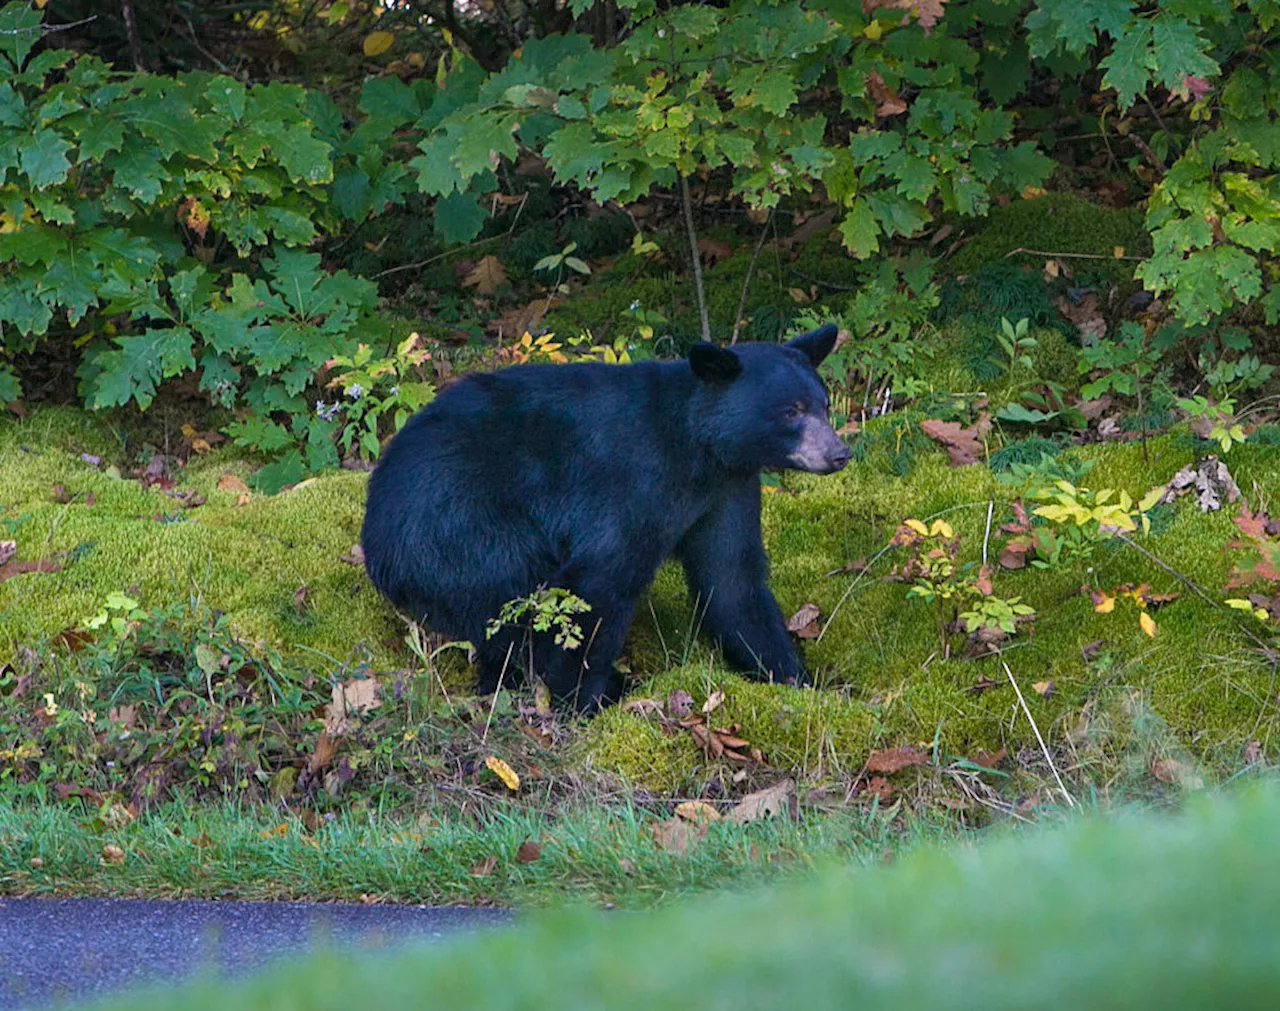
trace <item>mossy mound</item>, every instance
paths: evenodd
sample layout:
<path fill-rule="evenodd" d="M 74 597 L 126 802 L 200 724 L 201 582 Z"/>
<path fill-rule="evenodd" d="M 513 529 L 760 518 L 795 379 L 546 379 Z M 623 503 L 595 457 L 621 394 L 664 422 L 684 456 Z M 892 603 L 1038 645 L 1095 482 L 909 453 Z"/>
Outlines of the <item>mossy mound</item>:
<path fill-rule="evenodd" d="M 1141 207 L 1115 209 L 1102 207 L 1069 193 L 1051 193 L 1030 199 L 1012 201 L 1007 206 L 994 208 L 975 236 L 943 264 L 951 274 L 969 274 L 982 266 L 1002 260 L 1015 249 L 1030 249 L 1050 253 L 1070 253 L 1101 257 L 1096 260 L 1071 260 L 1071 269 L 1106 273 L 1116 280 L 1131 279 L 1134 262 L 1114 259 L 1117 246 L 1127 256 L 1149 256 L 1151 246 Z M 1032 262 L 1039 268 L 1045 257 L 1019 254 L 1012 259 L 1019 263 Z"/>
<path fill-rule="evenodd" d="M 98 611 L 107 592 L 135 587 L 145 608 L 196 599 L 209 608 L 226 612 L 240 636 L 292 652 L 318 651 L 341 662 L 365 657 L 385 664 L 393 661 L 382 641 L 396 634 L 391 612 L 371 589 L 361 570 L 338 559 L 358 541 L 366 476 L 354 473 L 331 474 L 276 497 L 250 496 L 246 504 L 237 507 L 237 493 L 217 487 L 224 473 L 246 479 L 252 466 L 227 450 L 191 460 L 174 491 L 189 490 L 205 497 L 205 504 L 190 509 L 164 491 L 143 488 L 138 480 L 109 476 L 105 471 L 120 449 L 107 428 L 75 409 L 45 408 L 23 423 L 0 423 L 0 539 L 16 540 L 18 561 L 49 559 L 62 563 L 61 571 L 24 574 L 0 583 L 0 661 L 21 645 L 34 645 Z M 101 470 L 79 459 L 81 452 L 103 457 Z M 54 486 L 63 487 L 66 504 L 55 501 Z M 306 586 L 304 605 L 295 603 L 295 592 Z"/>

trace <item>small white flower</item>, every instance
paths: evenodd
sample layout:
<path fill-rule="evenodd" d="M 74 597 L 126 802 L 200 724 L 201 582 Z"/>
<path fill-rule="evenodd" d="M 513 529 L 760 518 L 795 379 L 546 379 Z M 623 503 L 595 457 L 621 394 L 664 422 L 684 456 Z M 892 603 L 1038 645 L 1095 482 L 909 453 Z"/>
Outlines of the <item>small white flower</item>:
<path fill-rule="evenodd" d="M 631 303 L 629 307 L 629 311 L 633 311 L 637 310 L 640 306 L 640 301 L 637 299 Z"/>

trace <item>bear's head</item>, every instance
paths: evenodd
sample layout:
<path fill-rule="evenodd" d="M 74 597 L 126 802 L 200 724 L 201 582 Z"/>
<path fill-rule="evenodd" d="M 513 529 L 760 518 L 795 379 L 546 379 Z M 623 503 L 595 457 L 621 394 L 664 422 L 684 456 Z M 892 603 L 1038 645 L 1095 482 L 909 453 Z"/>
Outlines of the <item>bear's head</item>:
<path fill-rule="evenodd" d="M 791 469 L 828 475 L 845 467 L 852 454 L 827 421 L 828 397 L 816 369 L 834 347 L 838 327 L 828 324 L 783 344 L 749 343 L 726 349 L 701 341 L 691 349 L 689 361 L 697 382 L 691 421 L 698 436 L 727 468 L 744 470 Z"/>

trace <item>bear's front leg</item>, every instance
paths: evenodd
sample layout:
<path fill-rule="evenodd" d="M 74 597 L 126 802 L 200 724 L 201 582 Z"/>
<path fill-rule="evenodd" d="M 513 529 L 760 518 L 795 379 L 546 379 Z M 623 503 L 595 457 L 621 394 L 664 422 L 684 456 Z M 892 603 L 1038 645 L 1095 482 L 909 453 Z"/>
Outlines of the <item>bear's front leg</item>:
<path fill-rule="evenodd" d="M 781 610 L 767 585 L 768 561 L 762 542 L 759 523 L 760 497 L 758 476 L 752 475 L 737 484 L 687 532 L 675 551 L 685 570 L 691 600 L 701 620 L 700 627 L 720 646 L 729 664 L 753 677 L 782 683 L 808 684 L 808 677 L 790 639 Z"/>

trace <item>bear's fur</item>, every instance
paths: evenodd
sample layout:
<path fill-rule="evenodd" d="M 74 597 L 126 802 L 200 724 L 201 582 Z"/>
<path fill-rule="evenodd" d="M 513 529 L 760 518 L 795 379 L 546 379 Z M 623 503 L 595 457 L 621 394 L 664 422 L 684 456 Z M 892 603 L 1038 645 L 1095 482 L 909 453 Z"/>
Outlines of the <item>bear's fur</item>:
<path fill-rule="evenodd" d="M 361 542 L 371 583 L 405 613 L 450 636 L 470 640 L 478 651 L 480 690 L 491 693 L 508 665 L 521 661 L 518 629 L 486 638 L 486 625 L 507 602 L 548 586 L 568 589 L 592 606 L 580 619 L 585 641 L 575 651 L 557 647 L 548 632 L 533 640 L 534 667 L 554 694 L 585 710 L 616 700 L 622 688 L 614 663 L 636 604 L 664 559 L 673 555 L 682 562 L 700 622 L 733 666 L 758 676 L 800 684 L 807 679 L 766 581 L 767 563 L 759 525 L 761 470 L 787 468 L 827 474 L 844 467 L 851 453 L 827 422 L 827 398 L 816 368 L 834 346 L 836 327 L 828 325 L 781 345 L 755 343 L 726 348 L 699 342 L 686 361 L 617 366 L 595 363 L 520 366 L 461 378 L 411 419 L 389 443 L 370 481 Z"/>

